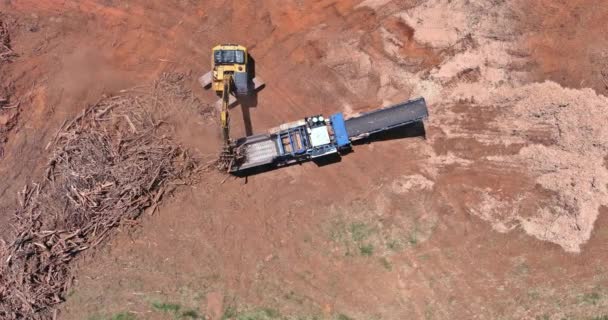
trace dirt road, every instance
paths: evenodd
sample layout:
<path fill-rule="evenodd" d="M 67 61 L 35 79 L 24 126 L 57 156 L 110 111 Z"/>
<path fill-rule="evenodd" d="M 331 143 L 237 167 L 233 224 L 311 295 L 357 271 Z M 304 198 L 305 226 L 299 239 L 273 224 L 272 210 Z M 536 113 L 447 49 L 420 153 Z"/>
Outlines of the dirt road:
<path fill-rule="evenodd" d="M 208 68 L 210 48 L 220 42 L 238 42 L 249 47 L 257 62 L 256 71 L 268 82 L 251 114 L 254 133 L 307 115 L 340 111 L 351 114 L 421 95 L 428 100 L 431 117 L 425 127 L 427 137 L 383 138 L 358 146 L 338 163 L 322 167 L 309 163 L 242 179 L 227 179 L 219 173 L 204 173 L 195 187 L 181 189 L 137 229 L 126 229 L 102 250 L 80 261 L 77 281 L 60 314 L 62 319 L 116 319 L 120 315 L 143 319 L 216 315 L 242 319 L 320 318 L 335 319 L 585 319 L 604 315 L 608 305 L 608 250 L 608 134 L 606 130 L 608 101 L 607 30 L 608 5 L 589 0 L 483 2 L 458 0 L 396 1 L 385 0 L 259 1 L 78 1 L 18 0 L 0 4 L 3 20 L 11 22 L 12 47 L 19 57 L 1 66 L 3 91 L 20 107 L 0 111 L 0 126 L 11 122 L 10 130 L 3 131 L 0 180 L 2 236 L 7 237 L 10 212 L 24 183 L 38 179 L 47 158 L 45 147 L 62 123 L 104 95 L 154 80 L 164 71 L 186 73 L 193 93 L 209 105 L 216 98 L 196 85 L 196 78 Z M 217 123 L 206 115 L 207 104 L 195 108 L 173 109 L 159 116 L 174 126 L 174 136 L 197 157 L 208 159 L 216 154 L 220 141 Z M 238 107 L 232 120 L 234 136 L 246 133 Z"/>

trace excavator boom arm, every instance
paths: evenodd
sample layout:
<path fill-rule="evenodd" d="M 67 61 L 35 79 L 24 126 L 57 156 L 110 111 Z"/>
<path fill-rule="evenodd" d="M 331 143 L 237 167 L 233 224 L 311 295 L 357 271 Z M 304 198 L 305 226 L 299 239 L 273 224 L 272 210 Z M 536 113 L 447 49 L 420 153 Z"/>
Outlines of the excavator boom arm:
<path fill-rule="evenodd" d="M 230 97 L 232 80 L 232 76 L 228 75 L 224 79 L 222 95 L 222 104 L 220 117 L 223 137 L 224 145 L 230 145 L 229 126 L 229 116 L 228 111 L 230 103 Z"/>

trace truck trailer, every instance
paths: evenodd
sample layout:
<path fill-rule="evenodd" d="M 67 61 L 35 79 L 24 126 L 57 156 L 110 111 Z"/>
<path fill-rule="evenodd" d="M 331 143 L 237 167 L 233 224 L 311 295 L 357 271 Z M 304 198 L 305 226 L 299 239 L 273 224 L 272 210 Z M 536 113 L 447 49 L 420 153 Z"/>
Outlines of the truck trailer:
<path fill-rule="evenodd" d="M 325 117 L 321 115 L 315 115 L 296 121 L 284 124 L 270 130 L 266 133 L 241 138 L 236 140 L 236 146 L 241 156 L 238 161 L 234 161 L 229 168 L 229 173 L 240 174 L 259 168 L 280 167 L 295 163 L 324 158 L 333 155 L 339 155 L 350 150 L 353 142 L 367 137 L 373 134 L 383 132 L 414 123 L 422 121 L 428 117 L 428 110 L 424 98 L 419 98 L 365 113 L 346 119 L 342 113 L 338 113 Z"/>

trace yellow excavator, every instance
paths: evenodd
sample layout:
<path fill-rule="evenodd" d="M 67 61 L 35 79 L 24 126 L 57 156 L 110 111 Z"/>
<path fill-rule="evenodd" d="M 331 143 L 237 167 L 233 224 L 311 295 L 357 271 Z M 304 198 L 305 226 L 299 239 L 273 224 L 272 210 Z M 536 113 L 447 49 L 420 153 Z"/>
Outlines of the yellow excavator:
<path fill-rule="evenodd" d="M 229 114 L 229 110 L 240 98 L 254 95 L 258 91 L 264 86 L 263 81 L 255 75 L 253 62 L 249 55 L 246 47 L 234 44 L 224 44 L 216 46 L 212 49 L 212 58 L 211 60 L 212 70 L 199 78 L 200 84 L 206 89 L 212 88 L 221 99 L 216 102 L 216 108 L 220 109 L 220 116 L 223 140 L 225 148 L 231 148 Z"/>

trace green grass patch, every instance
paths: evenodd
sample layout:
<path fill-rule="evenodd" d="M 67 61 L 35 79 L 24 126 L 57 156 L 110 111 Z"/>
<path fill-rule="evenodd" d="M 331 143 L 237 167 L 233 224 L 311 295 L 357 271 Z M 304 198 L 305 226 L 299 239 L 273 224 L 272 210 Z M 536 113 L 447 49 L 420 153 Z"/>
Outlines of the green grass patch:
<path fill-rule="evenodd" d="M 236 317 L 237 320 L 268 320 L 283 319 L 278 311 L 270 308 L 263 308 L 250 311 L 246 311 L 238 314 Z"/>
<path fill-rule="evenodd" d="M 329 318 L 318 314 L 314 314 L 286 315 L 282 314 L 276 309 L 264 307 L 252 308 L 248 310 L 238 310 L 234 305 L 225 309 L 221 320 L 331 320 L 356 320 L 342 313 L 334 314 Z"/>
<path fill-rule="evenodd" d="M 349 258 L 360 257 L 368 257 L 373 256 L 377 257 L 390 256 L 395 253 L 401 252 L 407 249 L 414 249 L 419 247 L 421 243 L 425 241 L 427 237 L 426 226 L 429 223 L 423 223 L 414 221 L 408 226 L 403 226 L 396 222 L 392 221 L 386 221 L 378 217 L 358 218 L 353 218 L 349 221 L 347 217 L 339 216 L 328 221 L 323 227 L 327 236 L 333 243 L 334 250 L 339 248 L 339 253 Z"/>
<path fill-rule="evenodd" d="M 410 233 L 408 238 L 408 242 L 411 246 L 415 246 L 419 243 L 418 234 L 416 230 L 415 230 Z"/>
<path fill-rule="evenodd" d="M 348 239 L 347 238 L 347 232 L 345 223 L 342 221 L 335 221 L 331 223 L 331 226 L 329 231 L 329 235 L 332 241 L 337 242 L 343 242 Z"/>
<path fill-rule="evenodd" d="M 181 318 L 198 319 L 203 319 L 203 318 L 196 310 L 190 309 L 191 310 L 186 310 L 181 313 Z"/>
<path fill-rule="evenodd" d="M 137 320 L 136 316 L 134 314 L 127 312 L 121 312 L 116 314 L 109 316 L 106 317 L 97 315 L 95 316 L 89 317 L 88 320 Z"/>
<path fill-rule="evenodd" d="M 392 265 L 389 260 L 385 257 L 383 257 L 379 259 L 380 264 L 387 270 L 390 271 L 392 270 Z"/>
<path fill-rule="evenodd" d="M 601 299 L 601 295 L 597 292 L 591 292 L 593 293 L 584 294 L 582 297 L 582 302 L 588 304 L 597 305 L 597 304 Z"/>
<path fill-rule="evenodd" d="M 275 309 L 269 308 L 258 308 L 250 310 L 239 311 L 234 307 L 230 307 L 225 310 L 223 315 L 222 320 L 234 319 L 235 320 L 316 320 L 327 319 L 323 317 L 318 315 L 291 315 L 289 316 L 283 315 Z"/>
<path fill-rule="evenodd" d="M 517 276 L 524 276 L 529 274 L 530 268 L 527 263 L 523 262 L 519 263 L 514 267 L 513 273 Z"/>
<path fill-rule="evenodd" d="M 401 245 L 398 240 L 388 240 L 386 244 L 387 249 L 394 251 L 398 251 L 401 249 Z"/>
<path fill-rule="evenodd" d="M 293 291 L 288 292 L 290 293 L 285 294 L 285 299 L 293 301 L 301 305 L 304 304 L 305 300 L 305 299 L 297 294 Z"/>
<path fill-rule="evenodd" d="M 127 312 L 123 312 L 115 315 L 110 318 L 110 320 L 136 320 L 136 319 L 135 315 Z"/>
<path fill-rule="evenodd" d="M 336 320 L 354 320 L 354 319 L 346 315 L 342 314 L 339 314 L 336 316 Z"/>
<path fill-rule="evenodd" d="M 435 311 L 433 307 L 430 305 L 428 303 L 425 309 L 424 316 L 425 319 L 430 320 L 435 318 Z"/>
<path fill-rule="evenodd" d="M 353 241 L 358 242 L 362 241 L 368 238 L 372 232 L 373 230 L 364 223 L 352 223 L 350 226 L 350 231 L 351 237 Z"/>
<path fill-rule="evenodd" d="M 428 254 L 422 254 L 417 257 L 421 260 L 428 260 L 432 257 Z"/>
<path fill-rule="evenodd" d="M 420 242 L 420 225 L 418 221 L 417 220 L 412 228 L 411 228 L 407 237 L 407 241 L 409 245 L 413 247 L 414 246 L 418 245 Z"/>
<path fill-rule="evenodd" d="M 332 223 L 329 231 L 329 235 L 332 241 L 342 244 L 344 249 L 344 254 L 346 257 L 367 256 L 372 256 L 375 248 L 373 244 L 377 239 L 373 237 L 376 230 L 368 224 L 363 222 L 355 222 L 349 223 L 342 220 L 337 220 Z"/>
<path fill-rule="evenodd" d="M 532 290 L 529 290 L 527 294 L 528 294 L 528 298 L 531 300 L 537 300 L 541 298 L 541 293 L 539 292 L 535 289 L 530 289 Z"/>
<path fill-rule="evenodd" d="M 170 313 L 180 312 L 181 306 L 177 304 L 168 303 L 162 302 L 153 302 L 152 304 L 153 308 L 159 311 Z"/>
<path fill-rule="evenodd" d="M 224 311 L 222 316 L 222 320 L 226 320 L 235 318 L 238 315 L 237 312 L 236 308 L 233 306 L 228 306 Z"/>
<path fill-rule="evenodd" d="M 372 244 L 364 244 L 366 245 L 361 245 L 359 248 L 360 254 L 363 256 L 372 256 L 374 252 L 374 248 Z"/>
<path fill-rule="evenodd" d="M 174 319 L 203 319 L 204 317 L 198 313 L 198 311 L 191 309 L 184 309 L 181 305 L 172 303 L 160 302 L 152 302 L 152 306 L 155 310 L 166 313 L 172 315 Z"/>

